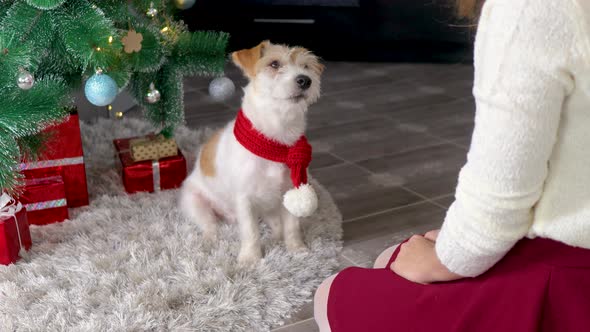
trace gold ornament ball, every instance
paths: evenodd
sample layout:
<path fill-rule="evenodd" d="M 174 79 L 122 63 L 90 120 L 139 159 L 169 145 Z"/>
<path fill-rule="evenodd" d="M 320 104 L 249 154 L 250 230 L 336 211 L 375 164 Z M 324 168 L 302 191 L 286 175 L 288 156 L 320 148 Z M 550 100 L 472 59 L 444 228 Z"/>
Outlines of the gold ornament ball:
<path fill-rule="evenodd" d="M 119 119 L 123 118 L 123 114 L 124 116 L 123 112 L 119 111 L 117 111 L 116 113 L 115 111 L 115 116 L 118 120 Z"/>
<path fill-rule="evenodd" d="M 190 8 L 195 4 L 196 0 L 175 0 L 174 2 L 177 8 L 182 10 Z"/>

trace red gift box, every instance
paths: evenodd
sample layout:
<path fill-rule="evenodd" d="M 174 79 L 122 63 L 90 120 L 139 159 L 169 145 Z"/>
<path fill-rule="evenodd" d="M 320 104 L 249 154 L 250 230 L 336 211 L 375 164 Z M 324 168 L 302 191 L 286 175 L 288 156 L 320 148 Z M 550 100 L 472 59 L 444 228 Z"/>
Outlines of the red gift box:
<path fill-rule="evenodd" d="M 31 179 L 26 179 L 22 192 L 19 199 L 24 205 L 27 211 L 27 217 L 29 224 L 42 225 L 63 221 L 69 218 L 67 202 L 63 178 L 59 175 L 56 175 L 45 178 Z"/>
<path fill-rule="evenodd" d="M 79 118 L 77 114 L 71 114 L 67 121 L 47 129 L 46 132 L 49 138 L 45 145 L 44 153 L 40 157 L 38 161 L 32 162 L 20 163 L 20 169 L 27 179 L 45 178 L 53 175 L 57 172 L 62 176 L 65 186 L 65 191 L 67 200 L 69 207 L 77 207 L 89 204 L 85 168 L 83 157 L 83 152 L 79 122 Z"/>
<path fill-rule="evenodd" d="M 30 249 L 32 242 L 27 220 L 26 209 L 21 204 L 14 201 L 10 196 L 3 194 L 0 198 L 0 264 L 7 265 L 14 263 L 20 258 L 20 251 Z"/>
<path fill-rule="evenodd" d="M 157 160 L 134 162 L 129 151 L 129 141 L 138 137 L 118 139 L 113 141 L 122 166 L 122 174 L 123 182 L 126 192 L 130 193 L 143 192 L 152 192 L 162 190 L 178 188 L 186 177 L 187 171 L 186 160 L 179 149 L 177 156 L 168 157 Z"/>

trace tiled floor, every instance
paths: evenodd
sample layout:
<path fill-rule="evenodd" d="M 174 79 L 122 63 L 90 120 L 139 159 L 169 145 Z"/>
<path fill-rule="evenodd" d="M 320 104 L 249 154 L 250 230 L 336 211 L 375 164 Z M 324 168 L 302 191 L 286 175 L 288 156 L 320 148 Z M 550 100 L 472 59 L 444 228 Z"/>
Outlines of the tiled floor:
<path fill-rule="evenodd" d="M 308 136 L 315 150 L 311 174 L 329 190 L 339 205 L 344 217 L 344 250 L 341 257 L 342 267 L 353 265 L 369 266 L 381 251 L 413 234 L 437 228 L 444 218 L 445 210 L 451 202 L 458 171 L 464 162 L 473 126 L 474 107 L 471 90 L 473 68 L 467 65 L 429 64 L 328 63 L 323 79 L 323 97 L 310 109 Z M 207 97 L 208 79 L 192 79 L 187 81 L 185 98 L 188 124 L 193 127 L 219 126 L 232 118 L 240 105 L 241 91 L 226 103 L 215 103 Z M 312 317 L 312 305 L 308 304 L 283 326 L 274 331 L 318 331 Z M 240 87 L 245 82 L 235 68 L 229 67 L 228 74 Z"/>

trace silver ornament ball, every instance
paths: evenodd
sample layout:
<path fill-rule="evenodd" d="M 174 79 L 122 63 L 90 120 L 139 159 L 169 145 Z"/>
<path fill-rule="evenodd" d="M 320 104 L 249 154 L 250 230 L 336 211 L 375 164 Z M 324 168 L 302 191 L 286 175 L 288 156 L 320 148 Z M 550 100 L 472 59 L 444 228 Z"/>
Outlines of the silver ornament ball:
<path fill-rule="evenodd" d="M 146 15 L 153 18 L 154 17 L 158 14 L 158 10 L 154 7 L 153 1 L 152 3 L 151 1 L 150 6 L 146 12 Z"/>
<path fill-rule="evenodd" d="M 24 70 L 19 73 L 19 74 L 17 78 L 17 84 L 19 88 L 24 90 L 28 90 L 32 88 L 35 82 L 34 77 L 31 73 L 25 70 Z"/>
<path fill-rule="evenodd" d="M 161 97 L 161 93 L 156 89 L 155 88 L 154 83 L 150 84 L 150 85 L 148 93 L 146 94 L 146 98 L 145 98 L 148 103 L 153 104 L 159 101 Z"/>
<path fill-rule="evenodd" d="M 212 80 L 209 86 L 209 94 L 214 100 L 221 101 L 229 99 L 235 92 L 235 86 L 232 80 L 226 77 L 219 77 Z"/>
<path fill-rule="evenodd" d="M 176 0 L 174 1 L 177 8 L 180 9 L 184 10 L 190 8 L 195 4 L 196 0 Z"/>

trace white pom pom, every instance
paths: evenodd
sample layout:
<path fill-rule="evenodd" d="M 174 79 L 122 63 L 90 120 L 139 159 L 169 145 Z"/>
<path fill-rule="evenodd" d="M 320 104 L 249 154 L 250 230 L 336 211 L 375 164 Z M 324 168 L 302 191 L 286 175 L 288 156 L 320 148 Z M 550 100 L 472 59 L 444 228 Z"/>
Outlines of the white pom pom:
<path fill-rule="evenodd" d="M 316 194 L 313 188 L 310 184 L 304 184 L 296 188 L 290 190 L 285 193 L 283 201 L 283 204 L 288 211 L 295 216 L 300 217 L 307 217 L 313 214 L 317 208 L 318 204 L 318 199 Z"/>

